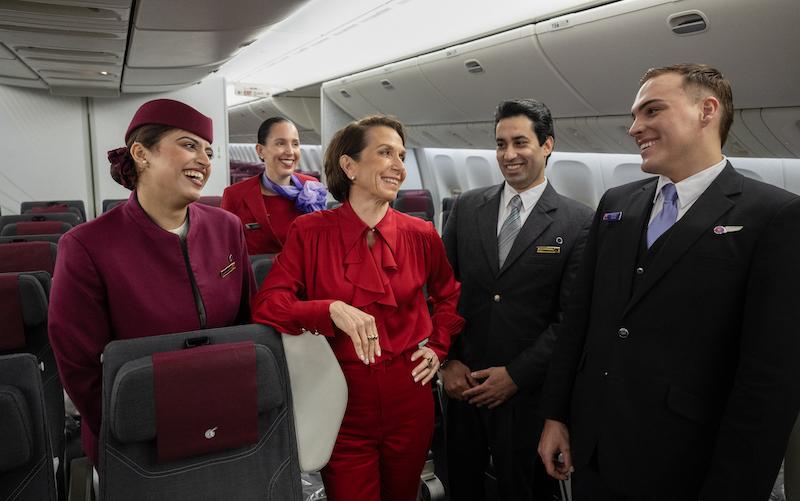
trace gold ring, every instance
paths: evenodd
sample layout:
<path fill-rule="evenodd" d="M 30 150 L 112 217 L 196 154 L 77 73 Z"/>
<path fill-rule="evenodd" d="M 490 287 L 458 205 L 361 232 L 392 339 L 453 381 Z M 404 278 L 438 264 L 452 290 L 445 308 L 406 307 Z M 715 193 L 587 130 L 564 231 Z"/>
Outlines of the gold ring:
<path fill-rule="evenodd" d="M 378 339 L 378 336 L 374 336 L 372 337 L 368 337 L 366 338 L 370 341 L 374 341 Z"/>

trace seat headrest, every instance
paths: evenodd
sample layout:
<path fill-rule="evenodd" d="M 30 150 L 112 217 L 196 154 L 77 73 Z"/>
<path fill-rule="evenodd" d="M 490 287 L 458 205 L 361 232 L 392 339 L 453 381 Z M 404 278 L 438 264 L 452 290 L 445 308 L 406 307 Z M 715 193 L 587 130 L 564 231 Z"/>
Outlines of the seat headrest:
<path fill-rule="evenodd" d="M 0 444 L 0 472 L 6 472 L 17 468 L 27 463 L 33 455 L 34 447 L 30 412 L 24 396 L 17 387 L 6 385 L 0 385 Z"/>
<path fill-rule="evenodd" d="M 156 438 L 156 419 L 154 385 L 154 371 L 151 357 L 147 356 L 124 363 L 116 374 L 111 392 L 108 421 L 111 433 L 119 442 L 126 443 L 149 441 Z M 266 346 L 255 344 L 258 387 L 258 404 L 259 414 L 264 414 L 270 410 L 282 407 L 285 403 L 283 379 L 278 369 L 278 364 L 272 352 Z"/>
<path fill-rule="evenodd" d="M 0 351 L 9 351 L 24 348 L 26 344 L 26 338 L 23 317 L 22 306 L 22 302 L 20 298 L 18 276 L 14 274 L 8 274 L 6 275 L 0 275 L 0 324 L 4 326 L 1 334 L 0 332 Z"/>
<path fill-rule="evenodd" d="M 54 270 L 55 260 L 57 245 L 51 242 L 37 241 L 35 242 L 23 242 L 5 243 L 0 246 L 0 272 L 46 271 L 52 275 Z"/>

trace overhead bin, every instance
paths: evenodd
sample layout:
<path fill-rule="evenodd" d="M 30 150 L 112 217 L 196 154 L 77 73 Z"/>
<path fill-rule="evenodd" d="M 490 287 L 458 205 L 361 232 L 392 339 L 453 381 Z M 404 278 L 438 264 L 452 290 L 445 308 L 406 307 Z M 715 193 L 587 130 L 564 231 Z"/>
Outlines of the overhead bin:
<path fill-rule="evenodd" d="M 32 87 L 49 87 L 52 94 L 63 95 L 85 95 L 106 96 L 118 94 L 127 35 L 130 2 L 111 0 L 96 2 L 75 0 L 68 2 L 32 2 L 14 1 L 0 2 L 0 41 L 4 45 L 0 59 L 0 77 L 5 77 L 2 83 Z M 17 62 L 10 62 L 9 53 Z M 82 87 L 86 92 L 79 92 Z"/>
<path fill-rule="evenodd" d="M 355 119 L 378 112 L 378 107 L 366 99 L 359 93 L 355 89 L 353 85 L 354 77 L 345 77 L 328 82 L 325 82 L 322 86 L 322 91 L 343 111 Z"/>
<path fill-rule="evenodd" d="M 597 114 L 553 68 L 542 52 L 536 39 L 534 25 L 530 25 L 452 47 L 418 57 L 419 67 L 423 75 L 447 100 L 463 112 L 465 121 L 491 121 L 494 109 L 501 100 L 511 98 L 534 98 L 547 104 L 555 117 L 568 117 L 592 115 Z"/>
<path fill-rule="evenodd" d="M 442 94 L 426 80 L 417 64 L 417 58 L 412 58 L 407 60 L 391 64 L 355 75 L 352 79 L 351 87 L 369 102 L 374 104 L 381 113 L 396 116 L 406 124 L 424 124 L 438 122 L 466 122 L 466 116 Z"/>
<path fill-rule="evenodd" d="M 796 28 L 800 23 L 800 12 L 794 0 L 774 0 L 767 3 L 748 0 L 626 0 L 555 18 L 536 24 L 536 34 L 542 49 L 555 68 L 600 115 L 629 113 L 642 74 L 650 67 L 683 62 L 704 62 L 721 69 L 733 83 L 735 105 L 739 108 L 797 106 L 800 102 L 800 75 L 797 71 L 797 62 L 800 58 L 800 46 L 796 39 Z M 697 33 L 682 33 L 682 25 L 674 20 L 687 19 L 686 24 L 702 27 Z M 690 13 L 705 20 L 705 26 L 692 20 Z"/>
<path fill-rule="evenodd" d="M 228 109 L 228 121 L 229 141 L 237 143 L 255 143 L 258 129 L 263 119 L 252 111 L 251 112 L 250 103 L 246 103 L 232 107 Z M 268 104 L 262 104 L 265 108 Z M 276 111 L 273 106 L 272 110 Z"/>
<path fill-rule="evenodd" d="M 272 99 L 273 106 L 280 110 L 280 114 L 292 120 L 299 129 L 314 131 L 318 133 L 321 131 L 321 121 L 320 112 L 321 106 L 319 97 L 303 97 L 281 96 L 274 96 Z"/>
<path fill-rule="evenodd" d="M 771 155 L 764 155 L 781 158 L 790 158 L 796 156 L 774 135 L 762 118 L 762 109 L 748 109 L 740 111 L 741 120 L 743 124 L 764 147 Z"/>

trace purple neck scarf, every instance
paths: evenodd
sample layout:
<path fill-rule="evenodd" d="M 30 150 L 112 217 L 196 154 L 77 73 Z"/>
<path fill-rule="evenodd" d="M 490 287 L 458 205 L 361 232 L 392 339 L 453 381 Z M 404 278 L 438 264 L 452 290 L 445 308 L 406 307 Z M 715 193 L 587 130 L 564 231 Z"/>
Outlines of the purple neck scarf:
<path fill-rule="evenodd" d="M 261 182 L 264 187 L 274 192 L 278 195 L 289 200 L 294 201 L 296 209 L 303 213 L 308 213 L 324 209 L 326 208 L 327 198 L 327 190 L 323 184 L 317 181 L 306 181 L 303 185 L 297 176 L 291 174 L 291 184 L 285 186 L 279 185 L 271 181 L 267 176 L 265 171 L 261 177 Z"/>

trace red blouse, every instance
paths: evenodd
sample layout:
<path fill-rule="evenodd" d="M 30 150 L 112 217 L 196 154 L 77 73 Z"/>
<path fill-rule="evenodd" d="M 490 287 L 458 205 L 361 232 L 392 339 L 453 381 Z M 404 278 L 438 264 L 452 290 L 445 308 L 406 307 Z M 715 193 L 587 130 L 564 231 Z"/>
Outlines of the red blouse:
<path fill-rule="evenodd" d="M 389 209 L 375 229 L 375 242 L 371 250 L 367 244 L 366 233 L 371 230 L 355 213 L 348 202 L 337 209 L 312 213 L 294 220 L 282 252 L 278 255 L 262 287 L 253 302 L 253 321 L 270 325 L 283 332 L 295 335 L 307 330 L 327 336 L 339 361 L 359 361 L 350 338 L 334 326 L 329 314 L 329 305 L 337 299 L 375 316 L 383 357 L 388 359 L 414 347 L 425 339 L 440 359 L 444 359 L 449 349 L 452 337 L 461 331 L 464 321 L 456 312 L 461 286 L 455 279 L 441 240 L 431 223 Z M 426 284 L 433 313 L 429 313 L 424 293 Z"/>

